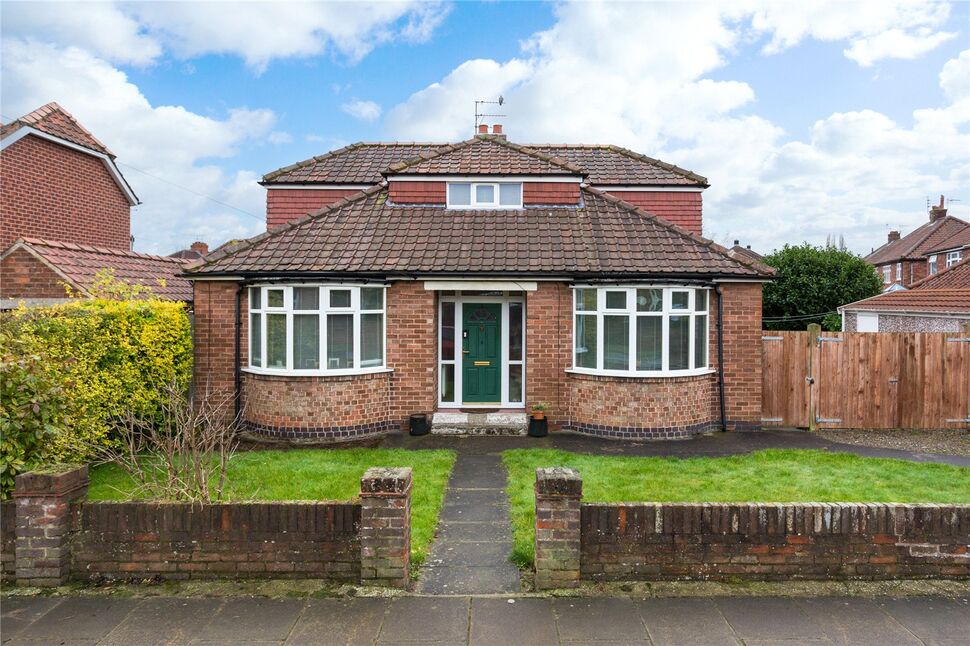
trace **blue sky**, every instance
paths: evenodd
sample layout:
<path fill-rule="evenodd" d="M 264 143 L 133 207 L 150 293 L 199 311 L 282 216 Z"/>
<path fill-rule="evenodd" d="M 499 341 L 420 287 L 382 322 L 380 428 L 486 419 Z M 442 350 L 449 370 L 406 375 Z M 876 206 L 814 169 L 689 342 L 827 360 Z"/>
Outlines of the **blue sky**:
<path fill-rule="evenodd" d="M 970 6 L 967 2 L 633 3 L 424 3 L 403 1 L 371 4 L 157 3 L 62 4 L 9 2 L 3 4 L 2 113 L 5 121 L 51 100 L 58 100 L 116 152 L 125 172 L 144 203 L 132 214 L 137 249 L 165 253 L 201 237 L 211 244 L 260 232 L 265 197 L 256 180 L 265 172 L 357 140 L 453 140 L 470 136 L 474 99 L 506 95 L 503 121 L 512 141 L 611 142 L 690 168 L 708 177 L 713 186 L 705 194 L 705 234 L 722 243 L 739 238 L 762 250 L 805 240 L 818 243 L 840 234 L 860 253 L 880 244 L 891 226 L 908 230 L 925 220 L 925 197 L 952 197 L 951 212 L 965 218 L 970 212 Z"/>

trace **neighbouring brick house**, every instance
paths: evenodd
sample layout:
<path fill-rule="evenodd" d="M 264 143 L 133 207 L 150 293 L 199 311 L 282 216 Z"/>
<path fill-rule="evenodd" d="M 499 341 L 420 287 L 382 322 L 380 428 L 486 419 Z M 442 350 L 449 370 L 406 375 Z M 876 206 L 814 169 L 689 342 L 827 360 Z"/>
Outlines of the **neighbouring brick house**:
<path fill-rule="evenodd" d="M 843 330 L 857 332 L 959 332 L 970 324 L 970 257 L 914 284 L 911 289 L 890 292 L 842 306 L 838 310 L 843 316 Z"/>
<path fill-rule="evenodd" d="M 889 231 L 887 242 L 864 259 L 875 267 L 887 288 L 894 286 L 909 287 L 921 280 L 957 263 L 966 252 L 961 251 L 970 245 L 970 223 L 948 215 L 941 195 L 939 204 L 930 208 L 929 221 L 901 238 L 899 231 Z"/>
<path fill-rule="evenodd" d="M 0 307 L 13 307 L 20 303 L 44 304 L 67 299 L 67 285 L 79 296 L 88 295 L 98 270 L 110 270 L 117 278 L 151 287 L 156 296 L 191 301 L 192 287 L 180 274 L 188 261 L 183 258 L 168 258 L 131 252 L 130 208 L 139 202 L 116 164 L 115 155 L 57 103 L 50 103 L 10 123 L 0 126 L 0 269 Z"/>
<path fill-rule="evenodd" d="M 496 424 L 523 428 L 528 407 L 547 403 L 553 427 L 606 437 L 646 438 L 679 437 L 714 429 L 758 427 L 761 410 L 761 287 L 773 270 L 700 237 L 703 177 L 614 146 L 519 145 L 508 142 L 498 127 L 458 144 L 358 144 L 266 174 L 268 232 L 219 249 L 186 273 L 195 284 L 195 377 L 213 388 L 238 389 L 251 433 L 298 440 L 335 441 L 377 435 L 405 425 L 411 413 L 434 413 L 432 431 Z"/>

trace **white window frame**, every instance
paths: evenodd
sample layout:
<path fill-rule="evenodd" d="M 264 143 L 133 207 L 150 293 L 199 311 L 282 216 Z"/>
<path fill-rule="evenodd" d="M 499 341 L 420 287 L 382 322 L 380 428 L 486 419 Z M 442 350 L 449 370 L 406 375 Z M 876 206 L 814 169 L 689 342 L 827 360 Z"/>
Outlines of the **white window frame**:
<path fill-rule="evenodd" d="M 962 258 L 962 254 L 961 250 L 947 252 L 945 265 L 947 269 L 960 262 Z"/>
<path fill-rule="evenodd" d="M 897 262 L 896 265 L 896 281 L 901 283 L 903 279 L 902 274 L 902 266 L 903 268 L 902 262 Z"/>
<path fill-rule="evenodd" d="M 892 270 L 890 265 L 885 265 L 882 269 L 884 284 L 889 284 L 892 282 L 891 275 Z"/>
<path fill-rule="evenodd" d="M 378 373 L 391 371 L 387 368 L 387 285 L 359 283 L 350 284 L 338 283 L 323 284 L 319 283 L 251 284 L 248 289 L 260 289 L 260 308 L 249 307 L 247 320 L 249 348 L 243 370 L 254 374 L 306 376 L 334 376 Z M 327 317 L 332 314 L 351 314 L 353 318 L 353 368 L 328 369 L 327 352 Z M 315 314 L 319 317 L 319 369 L 294 369 L 294 315 Z M 361 317 L 365 314 L 382 314 L 382 360 L 379 366 L 361 367 Z M 284 368 L 267 368 L 267 314 L 284 314 L 286 318 L 286 363 Z M 319 307 L 314 310 L 294 310 L 294 288 L 317 288 L 319 292 Z M 376 288 L 382 291 L 382 308 L 364 310 L 361 306 L 361 288 Z M 330 307 L 330 291 L 350 290 L 351 300 L 349 307 Z M 284 307 L 268 307 L 268 291 L 282 288 L 284 295 Z M 252 366 L 252 350 L 254 343 L 259 345 L 262 366 Z M 253 339 L 252 314 L 260 317 L 260 339 Z M 247 297 L 253 292 L 249 291 Z"/>
<path fill-rule="evenodd" d="M 712 373 L 710 346 L 712 292 L 711 288 L 666 284 L 608 285 L 587 284 L 572 286 L 572 316 L 571 367 L 567 371 L 582 374 L 643 378 L 689 376 L 700 375 Z M 637 319 L 642 317 L 662 317 L 662 365 L 660 370 L 636 370 L 636 347 Z M 604 316 L 625 315 L 629 317 L 628 330 L 628 370 L 605 369 Z M 576 320 L 578 315 L 596 316 L 597 331 L 596 368 L 581 367 L 576 365 Z M 669 369 L 669 333 L 671 316 L 689 316 L 688 355 L 688 369 Z M 636 293 L 638 289 L 648 289 L 663 290 L 661 312 L 637 312 Z M 696 328 L 695 319 L 699 316 L 705 316 L 705 336 L 707 340 L 706 366 L 695 368 Z M 577 289 L 596 289 L 597 295 L 595 310 L 576 310 Z M 626 308 L 606 308 L 606 292 L 626 291 Z M 672 295 L 676 292 L 688 292 L 688 309 L 672 309 Z M 702 311 L 695 311 L 696 293 L 707 292 L 707 309 Z"/>
<path fill-rule="evenodd" d="M 479 210 L 500 209 L 504 210 L 513 209 L 519 209 L 523 208 L 523 197 L 524 189 L 523 182 L 497 182 L 491 181 L 485 182 L 463 181 L 448 182 L 446 185 L 446 200 L 447 208 L 452 209 L 472 209 Z M 468 184 L 470 187 L 470 205 L 452 205 L 451 190 L 453 184 Z M 500 205 L 500 185 L 505 184 L 519 185 L 519 200 L 517 204 L 513 205 Z M 476 198 L 476 186 L 493 186 L 494 201 L 490 202 L 479 202 Z"/>
<path fill-rule="evenodd" d="M 928 258 L 928 271 L 929 275 L 935 275 L 938 271 L 938 255 L 933 255 Z"/>

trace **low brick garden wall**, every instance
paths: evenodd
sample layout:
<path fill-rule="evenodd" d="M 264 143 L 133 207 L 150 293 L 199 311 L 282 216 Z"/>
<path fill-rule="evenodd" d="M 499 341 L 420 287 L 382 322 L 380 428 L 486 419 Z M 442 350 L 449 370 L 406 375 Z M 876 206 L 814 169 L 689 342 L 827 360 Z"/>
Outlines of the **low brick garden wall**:
<path fill-rule="evenodd" d="M 538 469 L 536 484 L 536 581 L 539 588 L 573 587 L 581 581 L 700 579 L 709 580 L 738 580 L 941 578 L 970 578 L 970 505 L 829 503 L 747 504 L 713 503 L 666 503 L 582 504 L 582 480 L 573 469 Z"/>
<path fill-rule="evenodd" d="M 16 535 L 15 529 L 16 525 L 16 505 L 14 501 L 10 500 L 0 502 L 0 581 L 6 582 L 15 580 L 15 557 Z"/>
<path fill-rule="evenodd" d="M 17 585 L 57 586 L 71 579 L 205 579 L 230 577 L 303 578 L 403 587 L 409 583 L 411 468 L 371 468 L 363 475 L 359 502 L 281 502 L 204 504 L 137 502 L 86 502 L 87 466 L 51 473 L 26 473 L 16 477 L 15 502 L 3 503 L 3 567 L 5 580 L 14 579 Z"/>

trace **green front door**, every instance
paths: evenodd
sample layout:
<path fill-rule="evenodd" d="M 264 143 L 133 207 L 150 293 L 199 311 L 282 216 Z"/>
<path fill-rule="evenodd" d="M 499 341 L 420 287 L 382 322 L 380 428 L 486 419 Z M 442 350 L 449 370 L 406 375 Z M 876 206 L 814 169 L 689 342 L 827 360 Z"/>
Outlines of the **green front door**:
<path fill-rule="evenodd" d="M 498 405 L 502 402 L 501 391 L 501 303 L 466 303 L 462 307 L 463 314 L 462 341 L 463 354 L 462 373 L 462 401 L 467 404 L 480 404 L 485 403 Z"/>

